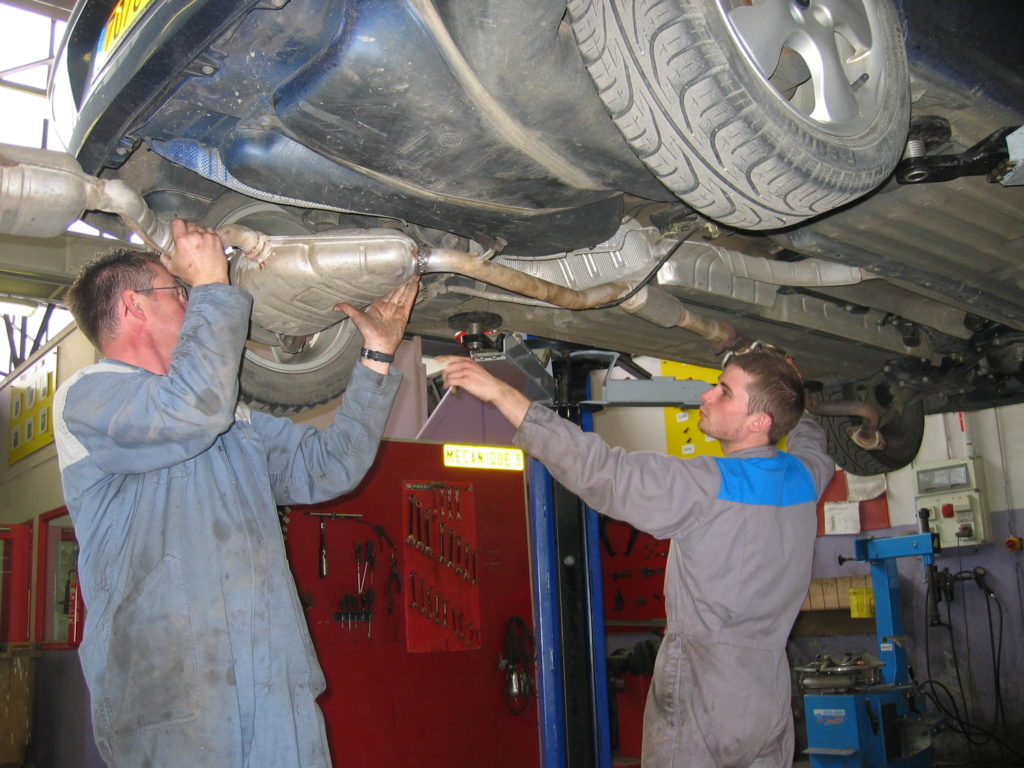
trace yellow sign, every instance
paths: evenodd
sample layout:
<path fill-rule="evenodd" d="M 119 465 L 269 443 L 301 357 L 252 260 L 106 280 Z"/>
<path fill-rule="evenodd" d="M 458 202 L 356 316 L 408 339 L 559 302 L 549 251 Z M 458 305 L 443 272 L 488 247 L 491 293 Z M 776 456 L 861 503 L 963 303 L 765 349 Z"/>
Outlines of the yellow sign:
<path fill-rule="evenodd" d="M 444 452 L 443 462 L 446 467 L 457 467 L 522 471 L 525 465 L 523 452 L 519 449 L 503 448 L 488 446 L 474 446 L 446 444 L 442 447 Z"/>
<path fill-rule="evenodd" d="M 666 454 L 684 458 L 703 455 L 719 457 L 724 456 L 719 441 L 704 434 L 699 428 L 699 409 L 686 410 L 674 407 L 665 407 L 664 411 L 666 442 Z M 691 379 L 706 382 L 713 385 L 717 384 L 721 371 L 717 369 L 669 361 L 662 361 L 660 375 L 682 379 Z M 786 442 L 784 437 L 779 447 L 784 450 Z"/>
<path fill-rule="evenodd" d="M 666 452 L 670 455 L 686 458 L 702 455 L 723 456 L 719 441 L 708 437 L 698 428 L 699 416 L 699 409 L 682 409 L 674 407 L 665 407 L 664 411 L 666 444 Z M 683 379 L 690 379 L 706 382 L 713 385 L 717 383 L 721 370 L 670 361 L 662 361 L 660 375 Z"/>
<path fill-rule="evenodd" d="M 57 350 L 53 350 L 20 375 L 10 389 L 8 464 L 13 463 L 53 441 L 53 431 L 51 423 L 53 392 L 56 383 L 57 367 Z"/>

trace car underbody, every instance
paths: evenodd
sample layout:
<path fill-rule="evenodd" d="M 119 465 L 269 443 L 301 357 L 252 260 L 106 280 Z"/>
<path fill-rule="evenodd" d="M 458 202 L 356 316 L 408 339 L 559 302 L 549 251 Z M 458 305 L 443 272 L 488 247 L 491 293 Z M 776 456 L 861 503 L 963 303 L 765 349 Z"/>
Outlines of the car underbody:
<path fill-rule="evenodd" d="M 580 30 L 595 18 L 587 4 L 535 0 L 515 7 L 489 2 L 331 3 L 320 0 L 256 3 L 205 2 L 201 16 L 175 17 L 176 3 L 156 3 L 129 43 L 139 50 L 158 50 L 126 76 L 111 68 L 99 75 L 87 53 L 107 12 L 85 3 L 64 46 L 65 79 L 55 89 L 55 114 L 74 109 L 68 144 L 86 174 L 125 182 L 163 222 L 176 217 L 292 238 L 313 251 L 331 238 L 394 233 L 413 259 L 450 251 L 472 255 L 458 270 L 445 263 L 425 271 L 409 333 L 450 339 L 453 315 L 492 312 L 500 329 L 579 345 L 706 365 L 718 365 L 723 351 L 759 338 L 791 351 L 818 402 L 863 403 L 875 410 L 888 447 L 874 451 L 840 445 L 860 417 L 854 409 L 826 417 L 839 463 L 856 472 L 883 471 L 907 464 L 916 452 L 925 414 L 1024 402 L 1024 210 L 1020 187 L 998 183 L 1016 167 L 1007 152 L 969 151 L 989 136 L 1022 123 L 1020 75 L 972 80 L 974 70 L 938 66 L 944 30 L 914 26 L 915 1 L 898 4 L 908 29 L 910 140 L 920 140 L 889 179 L 864 195 L 848 179 L 837 185 L 852 203 L 829 191 L 818 162 L 779 201 L 809 195 L 803 214 L 773 202 L 725 209 L 706 173 L 693 194 L 679 195 L 678 174 L 638 160 L 645 139 L 631 134 L 615 110 Z M 320 288 L 289 279 L 283 257 L 277 278 L 261 277 L 242 383 L 244 396 L 271 411 L 297 410 L 337 395 L 360 344 L 349 323 L 294 326 L 286 315 L 312 294 L 367 304 L 410 275 L 405 266 L 380 279 L 301 258 Z M 510 271 L 577 293 L 611 291 L 612 301 L 551 301 L 550 289 L 526 290 Z M 125 239 L 132 228 L 112 214 L 95 211 L 86 220 Z M 725 336 L 694 333 L 677 319 L 681 312 L 728 331 Z M 896 125 L 878 140 L 902 146 L 907 127 Z M 865 74 L 882 113 L 884 90 Z M 473 259 L 505 277 L 481 275 Z M 751 166 L 761 171 L 775 161 L 766 155 Z"/>

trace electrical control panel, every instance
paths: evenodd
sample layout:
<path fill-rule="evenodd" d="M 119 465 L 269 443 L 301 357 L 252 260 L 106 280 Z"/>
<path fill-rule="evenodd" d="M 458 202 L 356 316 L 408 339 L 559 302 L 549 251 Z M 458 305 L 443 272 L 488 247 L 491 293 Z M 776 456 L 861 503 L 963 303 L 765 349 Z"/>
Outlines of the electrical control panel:
<path fill-rule="evenodd" d="M 992 543 L 990 515 L 984 495 L 982 470 L 980 458 L 959 458 L 923 464 L 914 464 L 914 476 L 917 510 L 928 509 L 928 524 L 931 532 L 938 533 L 941 545 L 944 549 Z"/>

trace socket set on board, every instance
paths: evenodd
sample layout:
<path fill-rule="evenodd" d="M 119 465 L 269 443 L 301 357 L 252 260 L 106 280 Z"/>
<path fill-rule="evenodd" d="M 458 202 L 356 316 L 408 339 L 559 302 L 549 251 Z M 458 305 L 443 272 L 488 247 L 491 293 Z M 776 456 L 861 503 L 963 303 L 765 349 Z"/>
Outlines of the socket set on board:
<path fill-rule="evenodd" d="M 480 626 L 477 522 L 474 490 L 470 483 L 405 482 L 405 583 L 409 589 L 406 598 L 406 625 L 408 650 L 414 652 L 471 650 L 480 647 Z"/>

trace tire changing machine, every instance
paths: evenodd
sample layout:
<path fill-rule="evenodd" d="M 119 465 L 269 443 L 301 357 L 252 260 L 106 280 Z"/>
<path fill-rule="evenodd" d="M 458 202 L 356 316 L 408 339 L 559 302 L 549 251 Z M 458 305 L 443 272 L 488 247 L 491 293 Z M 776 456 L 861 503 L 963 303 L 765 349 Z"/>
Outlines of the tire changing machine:
<path fill-rule="evenodd" d="M 931 768 L 933 764 L 932 736 L 941 723 L 941 717 L 927 713 L 923 694 L 911 677 L 903 636 L 904 632 L 896 559 L 903 557 L 921 557 L 930 574 L 934 568 L 935 547 L 931 533 L 888 538 L 855 540 L 855 560 L 870 563 L 879 657 L 866 654 L 845 657 L 838 661 L 826 656 L 795 670 L 803 691 L 809 755 L 812 768 Z"/>

